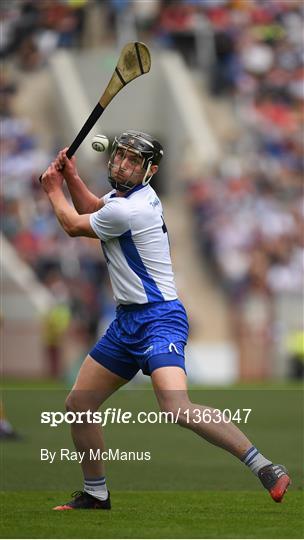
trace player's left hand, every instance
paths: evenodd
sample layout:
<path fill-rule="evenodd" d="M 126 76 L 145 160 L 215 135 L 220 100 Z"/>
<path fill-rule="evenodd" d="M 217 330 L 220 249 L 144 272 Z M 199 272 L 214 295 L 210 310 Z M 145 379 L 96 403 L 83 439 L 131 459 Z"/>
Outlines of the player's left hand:
<path fill-rule="evenodd" d="M 54 161 L 43 174 L 41 179 L 41 183 L 43 187 L 43 188 L 47 194 L 58 189 L 58 188 L 61 189 L 63 184 L 63 176 L 61 172 L 56 169 Z"/>

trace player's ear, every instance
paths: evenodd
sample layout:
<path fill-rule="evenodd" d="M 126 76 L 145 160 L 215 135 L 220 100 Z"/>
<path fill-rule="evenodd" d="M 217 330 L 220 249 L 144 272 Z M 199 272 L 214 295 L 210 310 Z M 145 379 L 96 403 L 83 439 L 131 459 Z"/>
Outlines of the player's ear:
<path fill-rule="evenodd" d="M 150 171 L 153 175 L 157 173 L 159 167 L 157 167 L 159 166 L 155 164 L 151 166 Z"/>

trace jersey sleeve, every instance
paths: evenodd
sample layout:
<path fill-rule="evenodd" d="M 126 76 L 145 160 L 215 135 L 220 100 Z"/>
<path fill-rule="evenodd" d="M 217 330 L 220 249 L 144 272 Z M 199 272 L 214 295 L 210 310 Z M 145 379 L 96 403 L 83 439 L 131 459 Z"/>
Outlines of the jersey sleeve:
<path fill-rule="evenodd" d="M 114 189 L 104 195 L 103 198 L 104 204 L 106 205 L 110 199 L 112 194 L 116 192 L 115 191 Z"/>
<path fill-rule="evenodd" d="M 130 229 L 130 219 L 127 199 L 122 198 L 112 198 L 114 199 L 109 199 L 105 206 L 96 212 L 90 215 L 90 225 L 98 237 L 105 242 L 114 238 L 117 238 Z"/>

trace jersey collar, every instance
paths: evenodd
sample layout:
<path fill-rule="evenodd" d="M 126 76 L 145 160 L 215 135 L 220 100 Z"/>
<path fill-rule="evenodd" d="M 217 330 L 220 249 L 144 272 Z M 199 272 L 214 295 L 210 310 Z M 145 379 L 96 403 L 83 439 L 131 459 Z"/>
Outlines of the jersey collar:
<path fill-rule="evenodd" d="M 136 186 L 130 190 L 126 193 L 125 198 L 129 197 L 129 196 L 135 192 L 140 190 L 146 187 L 146 185 L 145 185 L 140 184 Z"/>
<path fill-rule="evenodd" d="M 147 185 L 143 185 L 141 184 L 136 186 L 126 193 L 126 195 L 124 195 L 124 198 L 126 198 L 128 197 L 135 192 L 140 190 L 146 187 L 147 187 Z M 117 196 L 115 191 L 115 193 L 110 194 L 110 198 L 115 198 Z"/>

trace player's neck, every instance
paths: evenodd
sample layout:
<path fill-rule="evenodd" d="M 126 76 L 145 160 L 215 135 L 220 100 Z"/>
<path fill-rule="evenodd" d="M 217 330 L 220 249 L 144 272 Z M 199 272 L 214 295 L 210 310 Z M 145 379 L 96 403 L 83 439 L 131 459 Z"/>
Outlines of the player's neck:
<path fill-rule="evenodd" d="M 132 190 L 142 184 L 141 183 L 141 182 L 136 183 L 138 184 L 134 184 L 134 186 L 129 190 L 124 192 L 117 190 L 116 191 L 116 196 L 119 197 L 124 197 L 129 194 Z"/>

